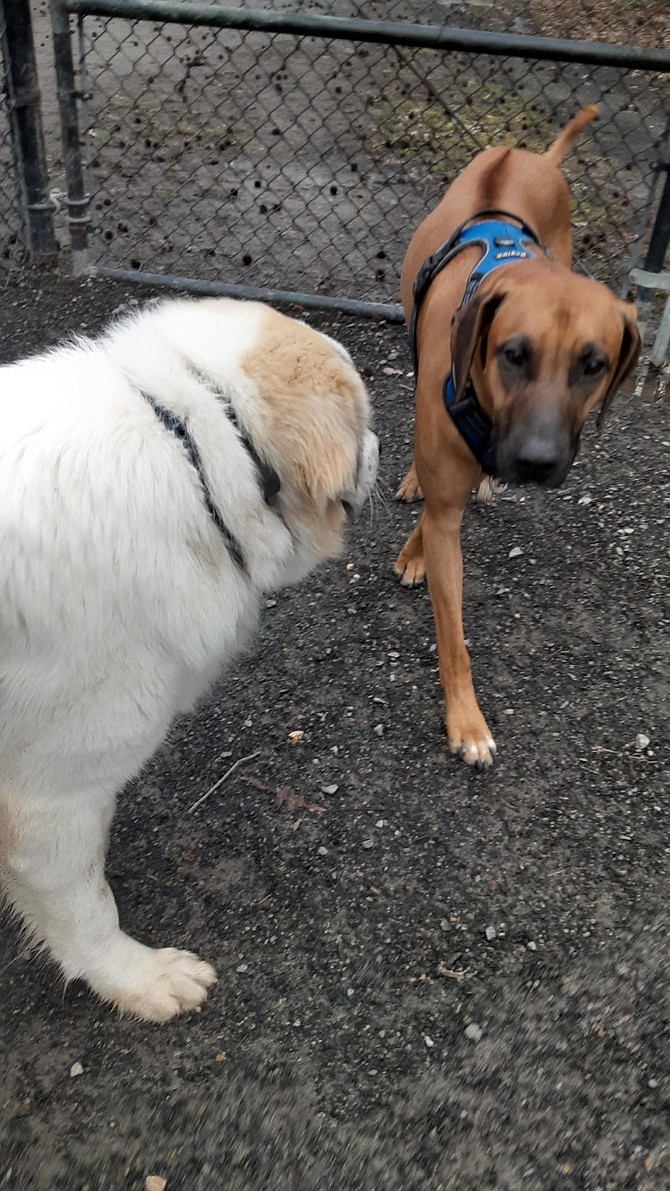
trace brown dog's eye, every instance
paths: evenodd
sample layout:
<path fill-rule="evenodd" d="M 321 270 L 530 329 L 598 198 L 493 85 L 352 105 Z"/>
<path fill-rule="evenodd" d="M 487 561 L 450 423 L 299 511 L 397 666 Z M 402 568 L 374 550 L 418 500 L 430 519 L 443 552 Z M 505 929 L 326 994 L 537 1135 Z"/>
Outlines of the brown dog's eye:
<path fill-rule="evenodd" d="M 580 374 L 584 379 L 592 380 L 603 374 L 609 366 L 609 358 L 597 344 L 586 344 L 575 361 L 574 381 L 578 381 Z"/>
<path fill-rule="evenodd" d="M 604 359 L 596 357 L 590 357 L 584 361 L 584 374 L 588 377 L 594 378 L 604 372 L 607 366 L 606 362 Z"/>
<path fill-rule="evenodd" d="M 530 357 L 530 352 L 526 343 L 522 339 L 517 339 L 503 344 L 498 348 L 498 352 L 504 362 L 511 368 L 517 370 L 522 368 L 527 364 Z"/>

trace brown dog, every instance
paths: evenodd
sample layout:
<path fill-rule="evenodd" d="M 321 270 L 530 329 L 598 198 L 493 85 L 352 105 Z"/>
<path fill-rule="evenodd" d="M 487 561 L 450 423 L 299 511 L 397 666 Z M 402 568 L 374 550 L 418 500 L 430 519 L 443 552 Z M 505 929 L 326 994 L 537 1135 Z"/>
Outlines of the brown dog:
<path fill-rule="evenodd" d="M 577 453 L 581 430 L 588 414 L 600 400 L 599 424 L 616 390 L 635 365 L 641 348 L 634 306 L 617 299 L 604 285 L 572 273 L 569 191 L 559 165 L 577 133 L 598 113 L 590 106 L 573 118 L 545 155 L 504 147 L 490 148 L 475 157 L 412 237 L 402 271 L 402 299 L 416 358 L 416 420 L 414 462 L 397 493 L 403 499 L 425 498 L 423 515 L 393 567 L 404 585 L 413 586 L 427 576 L 436 626 L 440 676 L 446 699 L 446 724 L 450 750 L 480 768 L 491 764 L 497 748 L 476 701 L 462 625 L 462 563 L 460 529 L 465 503 L 484 472 L 512 483 L 536 482 L 549 487 L 561 485 Z M 473 270 L 484 273 L 478 285 L 470 275 Z"/>

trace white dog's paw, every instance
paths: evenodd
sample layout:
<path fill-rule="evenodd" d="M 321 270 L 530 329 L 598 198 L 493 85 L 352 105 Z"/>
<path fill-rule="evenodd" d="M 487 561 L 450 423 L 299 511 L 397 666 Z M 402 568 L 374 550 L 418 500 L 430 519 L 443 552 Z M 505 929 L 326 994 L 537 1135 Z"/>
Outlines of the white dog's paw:
<path fill-rule="evenodd" d="M 123 935 L 119 944 L 112 948 L 113 958 L 103 971 L 89 977 L 89 982 L 96 993 L 105 1000 L 111 1001 L 121 1014 L 162 1023 L 186 1011 L 196 1009 L 205 1001 L 209 987 L 216 981 L 216 973 L 212 967 L 190 952 L 169 948 L 152 950 Z"/>
<path fill-rule="evenodd" d="M 481 504 L 493 504 L 500 488 L 499 481 L 487 474 L 481 481 L 476 493 L 476 501 Z"/>
<path fill-rule="evenodd" d="M 205 1001 L 209 987 L 216 981 L 216 973 L 212 967 L 192 953 L 171 948 L 150 951 L 151 963 L 150 970 L 136 987 L 125 989 L 123 997 L 116 998 L 116 1003 L 121 1012 L 154 1021 L 165 1021 L 183 1012 L 197 1008 Z"/>

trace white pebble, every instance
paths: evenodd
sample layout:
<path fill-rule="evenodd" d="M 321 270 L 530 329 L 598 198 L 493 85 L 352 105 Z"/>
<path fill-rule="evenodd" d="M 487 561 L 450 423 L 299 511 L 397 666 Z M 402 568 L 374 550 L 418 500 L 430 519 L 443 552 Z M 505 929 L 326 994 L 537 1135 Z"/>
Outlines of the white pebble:
<path fill-rule="evenodd" d="M 491 941 L 497 937 L 497 932 L 495 926 L 486 926 L 485 933 L 487 940 Z"/>
<path fill-rule="evenodd" d="M 483 1031 L 481 1027 L 475 1023 L 472 1023 L 465 1028 L 465 1036 L 469 1039 L 475 1042 L 479 1042 L 483 1035 Z"/>
<path fill-rule="evenodd" d="M 75 1077 L 80 1076 L 84 1074 L 84 1068 L 80 1061 L 76 1061 L 71 1067 L 69 1073 L 70 1077 Z"/>
<path fill-rule="evenodd" d="M 145 1182 L 145 1191 L 165 1191 L 167 1184 L 167 1180 L 159 1175 L 147 1175 Z"/>
<path fill-rule="evenodd" d="M 522 548 L 517 546 L 512 548 L 509 552 L 508 557 L 510 559 L 522 556 L 523 552 Z"/>
<path fill-rule="evenodd" d="M 637 749 L 642 750 L 648 747 L 650 743 L 650 738 L 646 735 L 642 733 L 638 733 L 635 739 L 635 744 Z"/>

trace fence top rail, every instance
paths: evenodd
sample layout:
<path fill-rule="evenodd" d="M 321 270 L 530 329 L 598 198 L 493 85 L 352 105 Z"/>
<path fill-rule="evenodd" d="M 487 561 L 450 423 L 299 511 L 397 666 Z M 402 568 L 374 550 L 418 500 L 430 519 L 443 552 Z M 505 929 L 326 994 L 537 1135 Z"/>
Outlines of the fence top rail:
<path fill-rule="evenodd" d="M 611 66 L 670 73 L 670 51 L 634 46 L 621 46 L 604 43 L 500 33 L 446 26 L 441 27 L 388 21 L 342 18 L 314 14 L 231 8 L 182 0 L 51 0 L 53 7 L 73 14 L 144 19 L 161 22 L 309 36 L 313 37 L 485 53 L 540 60 L 566 61 L 591 65 Z"/>

